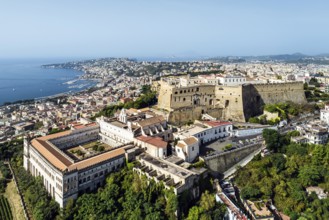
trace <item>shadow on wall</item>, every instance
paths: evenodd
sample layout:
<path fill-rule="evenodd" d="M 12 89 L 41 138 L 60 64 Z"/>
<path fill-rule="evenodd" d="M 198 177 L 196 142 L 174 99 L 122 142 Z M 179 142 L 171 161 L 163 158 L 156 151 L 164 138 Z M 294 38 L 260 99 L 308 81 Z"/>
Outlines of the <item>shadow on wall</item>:
<path fill-rule="evenodd" d="M 265 103 L 261 95 L 257 90 L 254 85 L 248 84 L 249 85 L 244 85 L 242 86 L 243 102 L 244 116 L 246 121 L 248 121 L 250 117 L 253 117 L 259 115 L 263 113 L 263 107 L 265 104 Z"/>

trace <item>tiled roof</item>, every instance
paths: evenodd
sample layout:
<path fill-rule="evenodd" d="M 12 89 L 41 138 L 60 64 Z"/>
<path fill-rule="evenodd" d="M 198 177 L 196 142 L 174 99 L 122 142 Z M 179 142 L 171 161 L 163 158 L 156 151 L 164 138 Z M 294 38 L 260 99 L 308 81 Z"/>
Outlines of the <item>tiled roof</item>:
<path fill-rule="evenodd" d="M 46 142 L 48 141 L 40 140 L 39 138 L 31 141 L 32 146 L 49 162 L 54 166 L 60 170 L 63 171 L 69 166 L 73 163 L 70 161 L 62 155 L 51 146 Z"/>
<path fill-rule="evenodd" d="M 71 134 L 73 132 L 70 130 L 66 130 L 68 131 L 65 131 L 49 135 L 37 138 L 39 140 L 49 140 L 64 136 Z"/>
<path fill-rule="evenodd" d="M 51 144 L 48 140 L 52 139 L 71 134 L 71 130 L 62 132 L 37 138 L 33 139 L 31 142 L 32 147 L 38 151 L 48 162 L 58 169 L 62 171 L 69 170 L 69 171 L 77 169 L 82 169 L 98 163 L 116 157 L 120 155 L 124 155 L 125 151 L 123 148 L 121 148 L 111 151 L 106 152 L 93 157 L 88 158 L 84 160 L 74 163 L 73 160 L 71 161 L 63 155 L 64 153 L 60 153 L 60 150 Z"/>
<path fill-rule="evenodd" d="M 191 145 L 197 143 L 198 141 L 198 139 L 197 138 L 192 136 L 193 137 L 186 138 L 182 140 L 188 145 Z"/>
<path fill-rule="evenodd" d="M 216 127 L 226 125 L 232 125 L 232 124 L 231 122 L 223 121 L 204 121 L 204 123 L 212 127 Z"/>
<path fill-rule="evenodd" d="M 126 151 L 122 148 L 119 148 L 96 156 L 83 160 L 73 164 L 68 167 L 68 171 L 71 171 L 76 169 L 79 170 L 83 169 L 98 163 L 114 158 L 118 156 L 124 156 L 125 152 Z"/>
<path fill-rule="evenodd" d="M 182 143 L 180 141 L 179 144 L 178 142 L 176 146 L 184 149 L 185 147 L 186 146 Z"/>
<path fill-rule="evenodd" d="M 163 116 L 154 116 L 156 117 L 148 118 L 138 122 L 138 124 L 142 127 L 143 127 L 155 124 L 160 123 L 166 120 L 164 118 Z"/>
<path fill-rule="evenodd" d="M 135 138 L 143 142 L 145 142 L 156 147 L 161 148 L 167 148 L 168 143 L 165 141 L 163 141 L 163 139 L 159 137 L 142 136 L 138 136 L 140 137 Z"/>

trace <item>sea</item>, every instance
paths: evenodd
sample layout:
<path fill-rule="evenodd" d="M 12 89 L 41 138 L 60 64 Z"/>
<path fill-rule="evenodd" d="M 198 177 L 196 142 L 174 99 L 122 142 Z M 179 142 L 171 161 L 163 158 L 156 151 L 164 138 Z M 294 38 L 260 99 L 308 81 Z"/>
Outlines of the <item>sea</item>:
<path fill-rule="evenodd" d="M 10 102 L 13 102 L 21 100 L 33 99 L 37 99 L 64 93 L 72 93 L 87 89 L 96 85 L 97 82 L 92 80 L 79 80 L 78 77 L 84 73 L 82 72 L 69 69 L 50 69 L 40 67 L 46 64 L 62 63 L 71 61 L 73 60 L 60 58 L 62 59 L 0 59 L 0 105 Z"/>

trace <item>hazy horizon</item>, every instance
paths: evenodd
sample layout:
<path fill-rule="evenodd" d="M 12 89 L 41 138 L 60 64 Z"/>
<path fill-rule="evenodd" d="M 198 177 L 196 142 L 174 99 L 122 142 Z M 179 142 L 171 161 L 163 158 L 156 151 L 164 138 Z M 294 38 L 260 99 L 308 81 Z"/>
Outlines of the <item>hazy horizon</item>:
<path fill-rule="evenodd" d="M 329 37 L 329 32 L 326 28 L 329 18 L 327 11 L 329 1 L 277 1 L 273 2 L 257 0 L 251 1 L 234 0 L 230 1 L 215 1 L 209 0 L 201 1 L 191 0 L 173 1 L 175 0 L 159 1 L 144 0 L 136 2 L 131 0 L 115 1 L 79 1 L 75 0 L 69 1 L 60 0 L 55 2 L 33 0 L 31 1 L 10 1 L 3 2 L 0 11 L 0 22 L 2 29 L 0 37 L 0 58 L 62 58 L 83 59 L 107 57 L 119 57 L 142 58 L 153 57 L 158 58 L 173 57 L 189 58 L 224 56 L 246 56 L 269 55 L 301 53 L 309 55 L 315 55 L 329 53 L 329 45 L 326 41 Z"/>

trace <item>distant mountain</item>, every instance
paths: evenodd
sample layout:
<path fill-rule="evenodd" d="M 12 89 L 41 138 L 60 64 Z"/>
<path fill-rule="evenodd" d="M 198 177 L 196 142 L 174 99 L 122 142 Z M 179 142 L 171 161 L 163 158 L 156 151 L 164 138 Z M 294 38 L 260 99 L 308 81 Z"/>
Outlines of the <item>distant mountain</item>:
<path fill-rule="evenodd" d="M 300 53 L 296 53 L 292 54 L 286 54 L 274 55 L 252 56 L 224 56 L 205 59 L 209 61 L 214 61 L 228 63 L 238 63 L 252 61 L 272 61 L 289 63 L 306 64 L 314 63 L 315 64 L 322 64 L 329 65 L 329 54 L 322 54 L 313 56 L 307 55 Z"/>
<path fill-rule="evenodd" d="M 299 53 L 295 53 L 293 54 L 288 54 L 276 55 L 262 56 L 256 57 L 256 59 L 259 58 L 257 59 L 273 60 L 282 61 L 297 60 L 302 59 L 310 56 Z"/>

